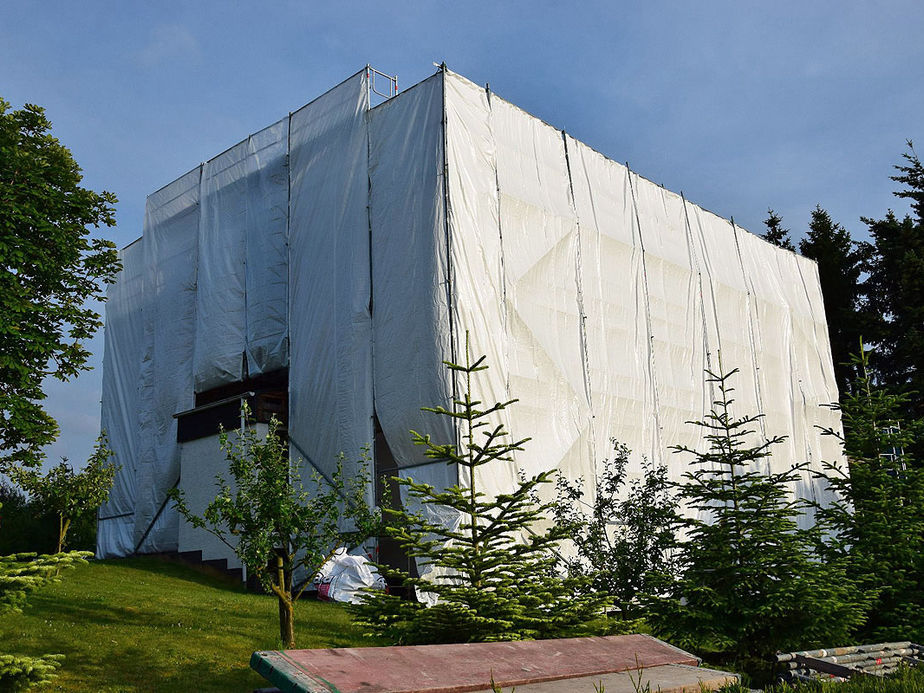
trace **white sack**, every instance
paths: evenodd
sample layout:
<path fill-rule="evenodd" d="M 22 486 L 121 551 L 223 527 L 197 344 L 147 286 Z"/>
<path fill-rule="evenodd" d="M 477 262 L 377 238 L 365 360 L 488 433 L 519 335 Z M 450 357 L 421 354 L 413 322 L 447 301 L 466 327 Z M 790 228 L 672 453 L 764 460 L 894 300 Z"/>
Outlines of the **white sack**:
<path fill-rule="evenodd" d="M 386 586 L 385 580 L 365 555 L 350 555 L 345 548 L 341 548 L 320 568 L 318 576 L 314 580 L 320 599 L 357 604 L 363 602 L 364 589 L 375 589 L 384 590 Z"/>

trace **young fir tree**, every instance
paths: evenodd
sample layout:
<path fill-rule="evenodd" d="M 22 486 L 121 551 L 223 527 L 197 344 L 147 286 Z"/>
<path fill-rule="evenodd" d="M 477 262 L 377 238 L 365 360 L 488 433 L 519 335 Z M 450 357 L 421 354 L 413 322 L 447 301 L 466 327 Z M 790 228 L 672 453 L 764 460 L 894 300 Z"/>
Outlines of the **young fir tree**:
<path fill-rule="evenodd" d="M 627 621 L 644 616 L 643 606 L 647 596 L 658 594 L 662 587 L 662 575 L 674 573 L 674 564 L 670 551 L 675 542 L 673 525 L 676 514 L 676 502 L 673 497 L 666 467 L 643 459 L 641 478 L 629 479 L 627 473 L 630 451 L 627 446 L 614 440 L 614 457 L 605 461 L 597 474 L 593 500 L 585 501 L 582 481 L 570 481 L 560 476 L 556 481 L 558 496 L 553 508 L 556 523 L 565 531 L 576 550 L 573 558 L 566 560 L 571 574 L 591 576 L 592 589 L 612 597 L 619 618 Z"/>
<path fill-rule="evenodd" d="M 908 640 L 920 642 L 924 637 L 924 466 L 909 453 L 924 440 L 924 420 L 914 418 L 906 394 L 894 394 L 873 384 L 869 371 L 869 352 L 862 349 L 854 359 L 859 375 L 857 384 L 842 399 L 839 406 L 845 434 L 829 429 L 824 431 L 841 439 L 847 459 L 847 468 L 827 462 L 824 477 L 839 498 L 834 504 L 818 510 L 818 518 L 834 532 L 827 545 L 829 560 L 846 561 L 850 575 L 865 593 L 873 596 L 867 622 L 862 631 L 863 641 Z"/>
<path fill-rule="evenodd" d="M 538 529 L 539 521 L 550 516 L 550 505 L 538 502 L 536 491 L 551 480 L 552 471 L 525 478 L 509 493 L 490 496 L 479 489 L 479 478 L 493 466 L 512 463 L 513 452 L 522 451 L 527 439 L 511 440 L 503 425 L 491 417 L 517 400 L 485 406 L 473 394 L 472 381 L 474 374 L 487 369 L 484 355 L 472 363 L 467 344 L 465 365 L 446 362 L 446 368 L 462 377 L 465 392 L 447 409 L 441 406 L 424 410 L 452 419 L 459 428 L 461 445 L 433 442 L 430 436 L 412 432 L 415 444 L 422 445 L 428 458 L 458 467 L 460 483 L 443 490 L 404 477 L 396 480 L 405 488 L 409 506 L 422 508 L 391 510 L 388 531 L 412 558 L 431 569 L 420 578 L 383 566 L 379 567 L 390 579 L 437 599 L 433 606 L 382 593 L 370 593 L 364 603 L 354 608 L 358 621 L 371 634 L 384 636 L 402 644 L 532 639 L 562 636 L 575 633 L 600 613 L 605 599 L 587 590 L 587 580 L 559 576 L 555 551 L 563 537 L 562 528 Z M 433 520 L 433 516 L 446 515 L 445 508 L 455 512 L 461 520 L 456 528 Z M 426 506 L 435 506 L 441 511 L 431 515 L 425 512 Z"/>
<path fill-rule="evenodd" d="M 838 566 L 821 563 L 813 553 L 818 533 L 799 529 L 797 522 L 805 504 L 791 498 L 790 485 L 796 480 L 798 467 L 783 473 L 766 472 L 764 461 L 783 437 L 754 442 L 754 425 L 761 416 L 734 417 L 731 411 L 733 371 L 719 376 L 707 371 L 708 380 L 718 392 L 712 411 L 701 421 L 690 422 L 704 429 L 709 446 L 705 452 L 676 445 L 675 452 L 692 454 L 691 468 L 678 488 L 679 501 L 695 514 L 677 519 L 683 537 L 676 548 L 681 573 L 667 596 L 654 602 L 651 618 L 660 633 L 677 644 L 742 662 L 768 656 L 776 651 L 845 640 L 861 619 L 854 586 Z"/>

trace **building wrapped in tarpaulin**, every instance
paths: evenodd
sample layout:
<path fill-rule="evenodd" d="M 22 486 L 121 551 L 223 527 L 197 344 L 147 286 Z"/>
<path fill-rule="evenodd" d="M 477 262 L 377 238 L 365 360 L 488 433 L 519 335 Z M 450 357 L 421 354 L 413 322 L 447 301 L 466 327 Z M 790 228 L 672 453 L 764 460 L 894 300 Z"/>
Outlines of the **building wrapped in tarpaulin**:
<path fill-rule="evenodd" d="M 142 238 L 122 250 L 123 271 L 110 292 L 107 314 L 102 422 L 121 467 L 110 499 L 99 515 L 98 555 L 201 550 L 205 559 L 224 550 L 182 523 L 165 494 L 177 484 L 201 504 L 214 493 L 213 478 L 223 467 L 215 436 L 219 423 L 235 428 L 241 399 L 248 399 L 261 422 L 273 413 L 284 420 L 293 454 L 328 476 L 342 451 L 349 466 L 371 444 L 376 474 L 401 473 L 439 486 L 458 482 L 456 469 L 426 460 L 408 430 L 429 431 L 435 440 L 450 441 L 457 435 L 444 419 L 420 412 L 422 405 L 447 404 L 460 387 L 441 362 L 463 360 L 467 334 L 473 351 L 489 358 L 479 391 L 485 401 L 521 400 L 502 413 L 510 432 L 533 439 L 508 468 L 487 468 L 480 488 L 496 493 L 509 490 L 519 474 L 551 469 L 591 485 L 596 464 L 612 451 L 611 438 L 629 445 L 637 462 L 644 456 L 665 464 L 678 479 L 687 461 L 669 450 L 670 445 L 702 446 L 701 431 L 685 422 L 703 417 L 714 399 L 703 370 L 741 370 L 734 384 L 739 413 L 764 413 L 758 434 L 788 436 L 769 463 L 776 469 L 809 462 L 796 494 L 824 499 L 809 471 L 840 455 L 836 440 L 821 435 L 818 426 L 839 428 L 838 414 L 822 405 L 838 400 L 817 271 L 814 262 L 780 249 L 631 171 L 468 80 L 443 68 L 430 78 L 371 108 L 369 69 L 363 70 L 304 107 L 185 174 L 148 198 Z"/>

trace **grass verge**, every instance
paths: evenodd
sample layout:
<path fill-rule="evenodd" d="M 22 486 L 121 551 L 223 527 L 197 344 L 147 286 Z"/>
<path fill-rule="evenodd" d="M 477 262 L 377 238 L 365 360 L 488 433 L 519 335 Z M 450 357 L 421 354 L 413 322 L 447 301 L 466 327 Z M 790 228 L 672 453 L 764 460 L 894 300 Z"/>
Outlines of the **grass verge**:
<path fill-rule="evenodd" d="M 43 690 L 119 692 L 124 691 L 248 691 L 268 684 L 248 667 L 251 653 L 258 649 L 280 649 L 275 597 L 248 593 L 240 586 L 207 576 L 187 566 L 144 557 L 111 561 L 94 561 L 64 574 L 62 582 L 34 593 L 22 614 L 5 614 L 0 625 L 0 652 L 36 655 L 58 653 L 67 656 L 59 676 Z M 307 600 L 296 603 L 296 641 L 299 648 L 348 647 L 384 644 L 362 636 L 342 606 Z"/>

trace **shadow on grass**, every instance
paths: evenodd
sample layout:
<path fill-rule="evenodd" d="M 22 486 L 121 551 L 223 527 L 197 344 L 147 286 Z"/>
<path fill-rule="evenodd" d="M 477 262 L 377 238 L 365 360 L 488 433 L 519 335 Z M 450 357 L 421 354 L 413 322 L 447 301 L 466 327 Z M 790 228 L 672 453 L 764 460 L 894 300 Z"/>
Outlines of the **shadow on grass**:
<path fill-rule="evenodd" d="M 93 564 L 106 565 L 127 572 L 133 572 L 185 581 L 224 591 L 242 593 L 246 592 L 244 585 L 229 577 L 219 577 L 178 561 L 161 557 L 141 557 L 132 558 L 95 560 Z"/>

